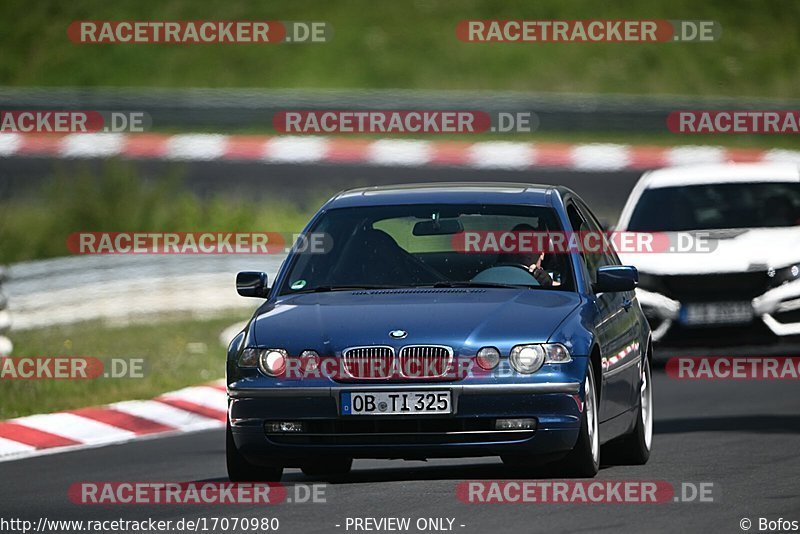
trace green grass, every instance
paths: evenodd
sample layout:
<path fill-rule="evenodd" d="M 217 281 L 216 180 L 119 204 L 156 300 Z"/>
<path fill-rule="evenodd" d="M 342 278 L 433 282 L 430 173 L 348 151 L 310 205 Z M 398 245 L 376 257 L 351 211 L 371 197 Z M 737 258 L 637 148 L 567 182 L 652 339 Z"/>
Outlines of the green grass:
<path fill-rule="evenodd" d="M 137 175 L 133 166 L 117 161 L 108 161 L 96 176 L 87 170 L 85 175 L 56 175 L 36 197 L 0 201 L 0 260 L 4 263 L 68 255 L 67 238 L 72 232 L 200 232 L 209 231 L 232 232 L 295 232 L 300 230 L 327 196 L 321 193 L 313 193 L 302 203 L 277 200 L 262 201 L 218 195 L 203 199 L 183 188 L 180 175 L 162 176 L 155 180 L 144 180 Z"/>
<path fill-rule="evenodd" d="M 225 373 L 225 350 L 220 344 L 218 338 L 221 331 L 235 322 L 247 319 L 248 312 L 236 312 L 218 318 L 203 320 L 178 319 L 164 320 L 156 324 L 137 324 L 120 327 L 109 327 L 100 322 L 89 322 L 66 326 L 14 332 L 15 357 L 56 356 L 78 356 L 95 357 L 107 362 L 112 358 L 132 359 L 139 358 L 144 359 L 143 378 L 99 378 L 92 380 L 0 380 L 0 420 L 37 413 L 45 413 L 138 398 L 146 399 L 168 391 L 221 378 Z M 205 350 L 197 350 L 205 345 Z"/>
<path fill-rule="evenodd" d="M 126 0 L 115 2 L 87 0 L 73 2 L 5 0 L 0 8 L 0 84 L 16 86 L 112 86 L 318 88 L 398 88 L 753 96 L 797 98 L 800 79 L 797 58 L 800 53 L 800 34 L 795 26 L 800 18 L 800 3 L 770 0 L 755 3 L 745 0 L 664 0 L 659 2 L 572 0 L 507 0 L 420 0 L 404 2 L 377 2 L 369 0 L 271 2 L 187 0 L 154 3 Z M 66 28 L 72 20 L 105 20 L 249 19 L 327 21 L 334 27 L 334 40 L 326 44 L 234 45 L 76 45 L 67 40 Z M 719 21 L 723 29 L 722 39 L 714 43 L 506 43 L 480 44 L 460 42 L 454 35 L 457 21 L 470 18 L 521 19 L 683 19 Z"/>

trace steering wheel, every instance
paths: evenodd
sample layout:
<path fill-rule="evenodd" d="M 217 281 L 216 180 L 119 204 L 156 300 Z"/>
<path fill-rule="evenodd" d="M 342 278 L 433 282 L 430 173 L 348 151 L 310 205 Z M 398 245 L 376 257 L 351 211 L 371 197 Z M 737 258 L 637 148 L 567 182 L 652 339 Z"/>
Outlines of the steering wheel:
<path fill-rule="evenodd" d="M 521 263 L 509 262 L 502 262 L 504 263 L 499 263 L 492 266 L 492 267 L 514 267 L 522 269 L 529 273 L 532 277 L 532 273 L 530 270 L 529 266 Z"/>
<path fill-rule="evenodd" d="M 481 282 L 505 284 L 511 284 L 530 285 L 534 284 L 539 285 L 538 281 L 524 264 L 518 263 L 501 263 L 492 266 L 482 271 L 473 277 L 471 281 L 476 282 Z"/>

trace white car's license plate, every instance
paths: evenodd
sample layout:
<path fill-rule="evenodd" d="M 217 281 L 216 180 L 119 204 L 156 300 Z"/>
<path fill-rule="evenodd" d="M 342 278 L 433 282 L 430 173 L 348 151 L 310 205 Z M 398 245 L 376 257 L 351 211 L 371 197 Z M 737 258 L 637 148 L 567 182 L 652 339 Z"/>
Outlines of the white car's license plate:
<path fill-rule="evenodd" d="M 742 324 L 749 323 L 753 318 L 753 310 L 750 302 L 719 302 L 717 303 L 689 303 L 682 306 L 680 315 L 680 319 L 683 324 L 690 325 L 711 325 Z"/>
<path fill-rule="evenodd" d="M 341 392 L 341 415 L 406 415 L 429 414 L 452 414 L 452 408 L 451 391 L 408 391 L 366 392 Z"/>

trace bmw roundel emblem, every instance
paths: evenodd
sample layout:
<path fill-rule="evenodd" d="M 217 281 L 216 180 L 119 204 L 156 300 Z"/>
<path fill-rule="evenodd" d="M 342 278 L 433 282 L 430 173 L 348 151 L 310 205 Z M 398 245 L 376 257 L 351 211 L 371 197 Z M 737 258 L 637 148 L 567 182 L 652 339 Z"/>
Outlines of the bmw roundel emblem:
<path fill-rule="evenodd" d="M 408 333 L 406 331 L 399 329 L 395 330 L 392 330 L 389 334 L 392 338 L 397 339 L 402 339 L 406 337 L 407 337 Z"/>

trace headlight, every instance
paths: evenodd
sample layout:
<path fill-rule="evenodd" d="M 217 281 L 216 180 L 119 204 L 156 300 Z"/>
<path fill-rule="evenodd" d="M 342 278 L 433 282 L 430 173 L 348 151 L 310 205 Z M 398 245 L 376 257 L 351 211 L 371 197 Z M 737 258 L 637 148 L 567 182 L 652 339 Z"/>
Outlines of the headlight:
<path fill-rule="evenodd" d="M 793 265 L 779 269 L 770 269 L 767 273 L 771 280 L 771 286 L 776 287 L 786 283 L 791 282 L 796 280 L 800 280 L 800 264 L 795 264 Z"/>
<path fill-rule="evenodd" d="M 530 374 L 536 371 L 543 365 L 545 358 L 545 353 L 542 345 L 520 345 L 513 348 L 510 354 L 510 362 L 512 367 L 517 371 L 524 374 Z"/>
<path fill-rule="evenodd" d="M 243 350 L 238 362 L 239 367 L 257 367 L 265 374 L 273 377 L 282 375 L 286 368 L 286 360 L 288 355 L 286 351 L 282 349 L 269 349 L 247 348 Z"/>
<path fill-rule="evenodd" d="M 282 375 L 286 368 L 286 364 L 287 352 L 282 349 L 267 349 L 261 351 L 259 359 L 259 369 L 265 374 L 269 376 L 277 376 Z"/>
<path fill-rule="evenodd" d="M 564 346 L 560 344 L 534 344 L 530 345 L 519 345 L 512 348 L 510 355 L 510 365 L 518 372 L 524 374 L 532 374 L 542 367 L 543 363 L 566 363 L 571 361 L 571 356 L 568 349 Z"/>
<path fill-rule="evenodd" d="M 485 370 L 492 370 L 498 365 L 500 358 L 500 353 L 495 347 L 484 347 L 477 352 L 476 359 L 478 366 Z"/>

